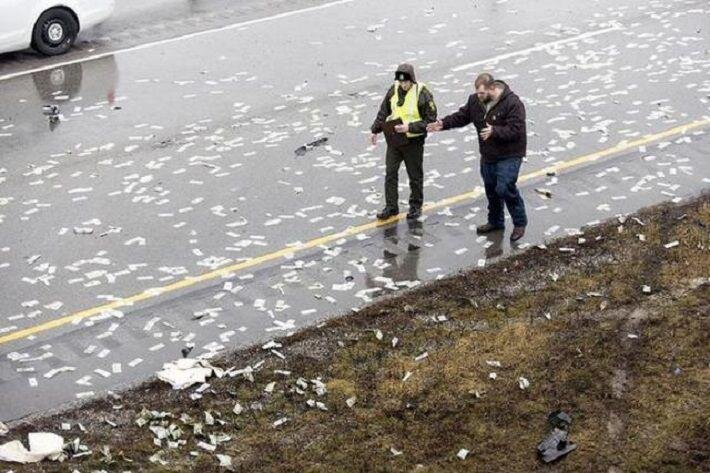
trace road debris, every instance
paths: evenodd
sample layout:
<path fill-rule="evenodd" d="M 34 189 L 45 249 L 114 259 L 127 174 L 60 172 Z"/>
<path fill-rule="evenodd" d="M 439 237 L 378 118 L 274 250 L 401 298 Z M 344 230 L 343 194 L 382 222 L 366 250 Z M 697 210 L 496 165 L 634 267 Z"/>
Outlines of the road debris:
<path fill-rule="evenodd" d="M 48 117 L 50 125 L 50 129 L 53 130 L 55 126 L 59 123 L 62 117 L 59 106 L 52 104 L 48 105 L 43 105 L 43 114 Z"/>
<path fill-rule="evenodd" d="M 28 433 L 29 450 L 18 440 L 16 440 L 0 445 L 0 461 L 20 463 L 36 463 L 46 459 L 54 461 L 61 461 L 65 458 L 64 451 L 64 438 L 53 433 L 41 432 Z"/>
<path fill-rule="evenodd" d="M 328 142 L 328 137 L 323 137 L 318 139 L 299 147 L 294 151 L 297 156 L 302 156 L 316 147 L 324 145 Z"/>
<path fill-rule="evenodd" d="M 522 390 L 529 388 L 530 384 L 529 380 L 527 378 L 523 377 L 519 377 L 518 380 L 519 388 Z"/>
<path fill-rule="evenodd" d="M 219 462 L 219 466 L 233 471 L 232 457 L 228 455 L 220 454 L 216 454 L 216 456 Z"/>
<path fill-rule="evenodd" d="M 215 368 L 208 362 L 204 360 L 189 358 L 183 358 L 173 362 L 165 363 L 162 370 L 156 372 L 157 378 L 170 384 L 173 389 L 180 390 L 187 388 L 195 384 L 203 383 L 211 376 L 215 373 Z"/>
<path fill-rule="evenodd" d="M 548 189 L 544 188 L 534 188 L 535 192 L 539 194 L 542 197 L 546 199 L 551 199 L 552 197 L 552 191 Z"/>
<path fill-rule="evenodd" d="M 567 414 L 561 411 L 554 411 L 548 415 L 548 422 L 553 428 L 546 438 L 537 447 L 538 454 L 544 463 L 548 463 L 552 462 L 566 455 L 578 447 L 568 439 L 571 417 Z"/>

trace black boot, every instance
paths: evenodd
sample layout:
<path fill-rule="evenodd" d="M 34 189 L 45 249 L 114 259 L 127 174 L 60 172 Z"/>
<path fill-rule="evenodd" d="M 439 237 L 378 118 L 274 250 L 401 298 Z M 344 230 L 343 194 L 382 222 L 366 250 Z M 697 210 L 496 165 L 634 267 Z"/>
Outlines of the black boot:
<path fill-rule="evenodd" d="M 476 233 L 479 234 L 485 234 L 501 230 L 504 228 L 502 227 L 495 226 L 489 223 L 486 223 L 486 224 L 478 226 L 476 229 Z"/>
<path fill-rule="evenodd" d="M 377 219 L 380 220 L 386 220 L 394 216 L 398 215 L 399 211 L 398 209 L 390 207 L 385 207 L 384 209 L 377 214 Z"/>
<path fill-rule="evenodd" d="M 409 211 L 407 214 L 406 218 L 410 220 L 415 220 L 421 217 L 421 208 L 419 207 L 410 207 Z"/>

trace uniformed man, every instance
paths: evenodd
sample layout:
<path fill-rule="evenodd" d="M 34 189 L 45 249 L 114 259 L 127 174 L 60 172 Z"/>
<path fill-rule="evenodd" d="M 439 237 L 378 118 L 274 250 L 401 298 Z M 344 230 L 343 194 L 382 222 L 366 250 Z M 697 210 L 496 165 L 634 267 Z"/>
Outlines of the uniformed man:
<path fill-rule="evenodd" d="M 409 180 L 410 190 L 408 219 L 419 219 L 423 202 L 423 153 L 428 124 L 436 121 L 437 113 L 432 94 L 424 83 L 417 82 L 412 64 L 403 63 L 395 71 L 395 81 L 386 94 L 371 129 L 372 134 L 370 138 L 372 145 L 377 145 L 377 135 L 387 128 L 386 122 L 402 121 L 393 127 L 393 136 L 387 137 L 385 192 L 386 206 L 377 215 L 377 219 L 384 220 L 399 214 L 398 175 L 401 162 L 404 161 Z"/>

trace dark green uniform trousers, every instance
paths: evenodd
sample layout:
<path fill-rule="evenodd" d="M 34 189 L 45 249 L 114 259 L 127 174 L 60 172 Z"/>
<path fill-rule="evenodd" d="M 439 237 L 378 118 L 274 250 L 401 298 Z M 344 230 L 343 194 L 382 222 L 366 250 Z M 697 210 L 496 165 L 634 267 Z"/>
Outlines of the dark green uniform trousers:
<path fill-rule="evenodd" d="M 424 140 L 420 138 L 416 139 L 411 139 L 408 144 L 396 147 L 392 146 L 387 146 L 386 157 L 385 194 L 386 206 L 393 209 L 399 209 L 398 201 L 399 199 L 398 192 L 398 175 L 401 162 L 404 161 L 409 180 L 410 190 L 409 204 L 411 208 L 421 208 L 423 203 L 423 162 Z"/>

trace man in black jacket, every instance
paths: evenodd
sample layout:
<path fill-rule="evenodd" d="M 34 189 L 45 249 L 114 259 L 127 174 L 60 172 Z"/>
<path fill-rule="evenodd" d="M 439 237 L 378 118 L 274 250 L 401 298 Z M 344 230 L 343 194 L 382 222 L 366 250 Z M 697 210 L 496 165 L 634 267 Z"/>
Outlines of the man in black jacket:
<path fill-rule="evenodd" d="M 483 234 L 504 229 L 504 206 L 508 207 L 514 226 L 510 241 L 516 241 L 524 236 L 527 220 L 524 202 L 516 185 L 521 164 L 526 152 L 527 139 L 525 117 L 525 108 L 519 97 L 502 81 L 493 79 L 487 74 L 482 74 L 476 81 L 476 94 L 469 97 L 467 104 L 454 113 L 428 126 L 428 131 L 438 131 L 461 127 L 473 123 L 478 132 L 479 149 L 481 156 L 481 172 L 488 201 L 488 222 L 477 228 L 477 233 Z"/>
<path fill-rule="evenodd" d="M 390 87 L 382 102 L 378 113 L 371 127 L 371 145 L 377 145 L 377 135 L 385 130 L 385 123 L 399 119 L 402 123 L 394 126 L 393 131 L 397 136 L 389 135 L 386 157 L 385 196 L 386 204 L 384 209 L 377 214 L 378 219 L 385 220 L 399 214 L 398 175 L 401 162 L 404 161 L 409 179 L 410 191 L 408 219 L 418 219 L 421 215 L 421 209 L 423 202 L 423 153 L 428 124 L 436 121 L 437 113 L 433 96 L 425 84 L 416 82 L 413 66 L 405 63 L 399 66 L 395 74 L 395 84 Z"/>

